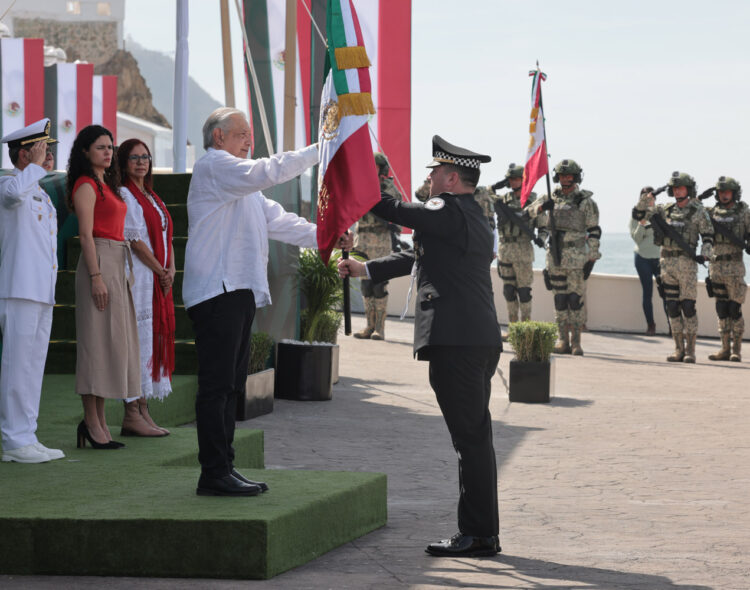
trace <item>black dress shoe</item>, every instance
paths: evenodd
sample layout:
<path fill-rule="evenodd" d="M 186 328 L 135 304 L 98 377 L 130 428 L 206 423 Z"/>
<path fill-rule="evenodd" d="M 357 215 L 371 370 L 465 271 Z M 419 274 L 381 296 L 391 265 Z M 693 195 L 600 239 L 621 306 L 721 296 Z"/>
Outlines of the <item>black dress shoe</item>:
<path fill-rule="evenodd" d="M 210 496 L 254 496 L 259 494 L 261 490 L 259 486 L 242 482 L 231 475 L 227 475 L 219 478 L 211 478 L 201 475 L 199 479 L 198 486 L 196 490 L 197 495 Z"/>
<path fill-rule="evenodd" d="M 258 486 L 262 492 L 268 491 L 269 487 L 265 482 L 255 481 L 248 479 L 236 470 L 232 468 L 231 475 L 242 482 Z"/>
<path fill-rule="evenodd" d="M 496 555 L 501 550 L 497 536 L 483 537 L 475 537 L 458 533 L 450 539 L 428 545 L 425 551 L 431 555 L 436 556 L 459 557 L 469 557 L 492 556 Z"/>

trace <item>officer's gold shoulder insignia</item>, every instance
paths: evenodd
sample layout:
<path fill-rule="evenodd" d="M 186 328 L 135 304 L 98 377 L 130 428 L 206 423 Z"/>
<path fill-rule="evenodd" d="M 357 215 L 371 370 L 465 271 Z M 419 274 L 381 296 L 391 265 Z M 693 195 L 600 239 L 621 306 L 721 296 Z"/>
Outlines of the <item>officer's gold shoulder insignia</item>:
<path fill-rule="evenodd" d="M 439 210 L 443 208 L 445 204 L 445 202 L 442 198 L 438 197 L 433 197 L 428 200 L 425 204 L 425 208 L 431 211 L 435 211 Z"/>

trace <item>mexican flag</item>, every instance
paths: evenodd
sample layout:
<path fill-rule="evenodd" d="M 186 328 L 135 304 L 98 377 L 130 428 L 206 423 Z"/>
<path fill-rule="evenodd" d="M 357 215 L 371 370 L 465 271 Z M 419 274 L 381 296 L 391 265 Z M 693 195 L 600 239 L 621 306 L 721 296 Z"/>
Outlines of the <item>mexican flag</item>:
<path fill-rule="evenodd" d="M 0 136 L 4 136 L 39 120 L 45 117 L 44 110 L 44 72 L 43 39 L 5 38 L 0 40 L 0 105 L 2 109 L 0 116 Z M 7 144 L 2 144 L 2 161 L 0 167 L 13 168 L 8 153 Z"/>
<path fill-rule="evenodd" d="M 327 263 L 337 239 L 356 221 L 380 200 L 380 190 L 369 132 L 368 117 L 375 112 L 372 100 L 369 70 L 370 62 L 365 49 L 361 30 L 352 0 L 329 0 L 327 15 L 328 53 L 326 78 L 322 92 L 319 130 L 320 160 L 318 183 L 317 231 L 318 247 L 322 260 Z"/>
<path fill-rule="evenodd" d="M 537 69 L 528 73 L 533 77 L 531 99 L 532 106 L 530 118 L 530 140 L 526 160 L 521 191 L 521 207 L 525 205 L 529 195 L 537 181 L 548 172 L 548 161 L 541 93 L 541 84 L 546 78 L 546 74 Z"/>

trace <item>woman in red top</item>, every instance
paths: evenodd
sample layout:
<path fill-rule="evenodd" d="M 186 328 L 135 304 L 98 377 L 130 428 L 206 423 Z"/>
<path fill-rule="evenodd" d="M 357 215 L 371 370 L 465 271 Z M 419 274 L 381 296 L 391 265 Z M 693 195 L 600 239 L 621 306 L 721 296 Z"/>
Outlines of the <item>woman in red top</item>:
<path fill-rule="evenodd" d="M 113 140 L 110 131 L 98 125 L 92 125 L 83 129 L 77 136 L 70 153 L 67 182 L 68 203 L 78 217 L 81 252 L 76 271 L 76 333 L 77 343 L 76 392 L 82 396 L 84 418 L 78 426 L 77 447 L 84 447 L 86 439 L 96 449 L 113 449 L 125 446 L 112 440 L 105 418 L 105 399 L 126 399 L 129 393 L 140 390 L 139 348 L 134 306 L 130 288 L 132 280 L 132 260 L 123 232 L 127 206 L 119 194 L 119 174 L 113 154 Z"/>

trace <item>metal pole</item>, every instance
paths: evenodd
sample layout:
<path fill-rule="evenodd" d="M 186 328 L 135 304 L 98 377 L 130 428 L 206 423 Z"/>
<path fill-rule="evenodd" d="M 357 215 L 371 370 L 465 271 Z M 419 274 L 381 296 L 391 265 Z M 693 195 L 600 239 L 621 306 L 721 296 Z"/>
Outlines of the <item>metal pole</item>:
<path fill-rule="evenodd" d="M 221 29 L 222 33 L 222 44 L 225 92 L 225 100 L 226 106 L 234 108 L 235 104 L 233 69 L 231 46 L 231 34 L 229 16 L 228 0 L 220 0 Z"/>
<path fill-rule="evenodd" d="M 189 19 L 188 10 L 188 0 L 176 0 L 176 41 L 175 64 L 174 92 L 173 105 L 174 110 L 173 131 L 173 173 L 184 173 L 186 169 L 187 123 L 188 118 L 187 109 L 187 91 L 189 55 L 188 40 Z"/>

